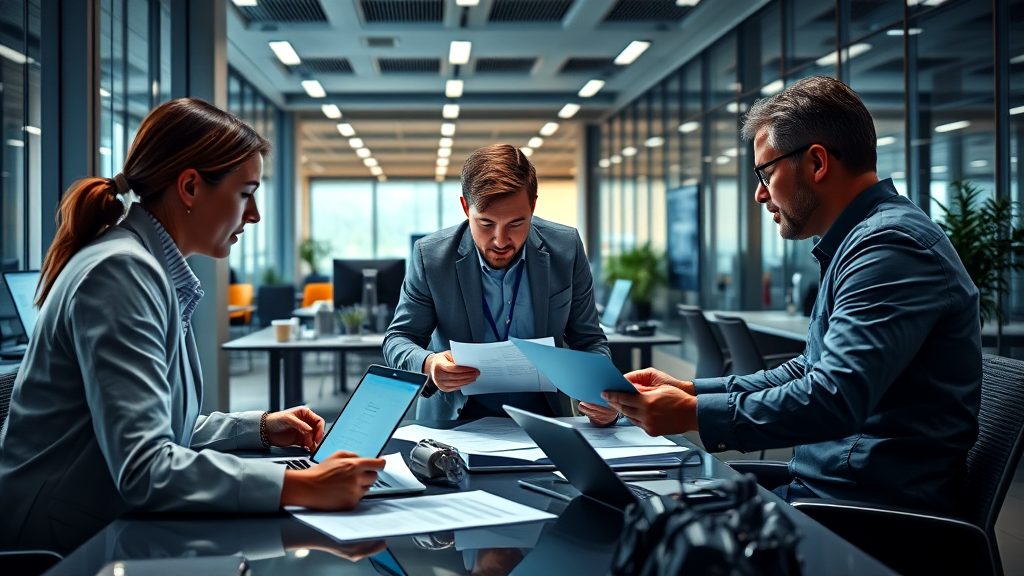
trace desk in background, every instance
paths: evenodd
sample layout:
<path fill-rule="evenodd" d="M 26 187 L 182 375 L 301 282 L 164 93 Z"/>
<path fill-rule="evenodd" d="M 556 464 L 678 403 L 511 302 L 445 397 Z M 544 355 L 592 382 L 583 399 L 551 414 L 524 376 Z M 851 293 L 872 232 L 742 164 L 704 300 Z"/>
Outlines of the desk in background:
<path fill-rule="evenodd" d="M 49 575 L 96 574 L 102 566 L 114 560 L 243 554 L 249 559 L 254 574 L 377 574 L 366 559 L 354 564 L 323 550 L 336 545 L 330 539 L 284 515 L 255 517 L 191 516 L 146 516 L 117 520 L 65 558 Z M 580 498 L 569 504 L 520 488 L 515 482 L 522 477 L 550 476 L 544 472 L 469 474 L 462 490 L 483 490 L 560 516 L 557 522 L 547 523 L 533 548 L 510 547 L 496 550 L 496 558 L 504 562 L 496 574 L 507 573 L 522 562 L 525 573 L 536 574 L 538 565 L 544 567 L 543 572 L 564 576 L 606 574 L 622 524 L 621 514 L 603 505 Z M 819 524 L 779 500 L 774 494 L 761 489 L 762 497 L 781 503 L 781 509 L 796 525 L 802 537 L 799 548 L 804 574 L 857 575 L 892 574 L 890 570 Z M 420 547 L 408 536 L 386 539 L 388 547 L 408 574 L 466 574 L 470 556 L 451 547 L 429 550 Z M 670 476 L 680 479 L 736 477 L 737 472 L 680 436 L 672 439 L 689 448 L 693 465 L 670 470 Z M 402 451 L 406 456 L 411 443 L 392 440 L 385 452 Z M 442 546 L 452 538 L 450 533 L 421 539 Z M 446 493 L 455 489 L 430 486 L 426 494 Z M 449 422 L 445 427 L 463 423 Z M 437 427 L 438 423 L 420 422 Z"/>
<path fill-rule="evenodd" d="M 277 342 L 271 326 L 225 343 L 222 348 L 228 351 L 264 351 L 269 353 L 269 409 L 274 410 L 302 404 L 302 383 L 303 379 L 302 352 L 328 352 L 340 355 L 339 368 L 342 379 L 346 373 L 346 356 L 347 352 L 372 351 L 381 352 L 384 334 L 368 334 L 356 336 L 327 336 L 316 339 L 285 342 Z M 626 336 L 619 334 L 609 334 L 608 338 L 612 359 L 616 366 L 624 372 L 639 368 L 650 366 L 653 346 L 678 344 L 682 341 L 677 336 L 658 334 L 651 336 Z M 640 359 L 639 366 L 633 362 L 633 351 L 638 349 Z M 282 383 L 284 390 L 284 404 L 280 403 Z M 281 375 L 282 367 L 284 372 L 283 381 Z"/>

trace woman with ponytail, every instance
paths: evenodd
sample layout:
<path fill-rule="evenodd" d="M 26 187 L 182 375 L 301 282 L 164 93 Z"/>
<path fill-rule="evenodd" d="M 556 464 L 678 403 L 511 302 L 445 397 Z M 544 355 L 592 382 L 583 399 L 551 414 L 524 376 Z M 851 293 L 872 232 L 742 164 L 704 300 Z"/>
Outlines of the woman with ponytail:
<path fill-rule="evenodd" d="M 200 414 L 203 386 L 191 319 L 203 291 L 184 258 L 197 254 L 224 259 L 247 225 L 260 221 L 255 197 L 269 143 L 237 118 L 199 99 L 177 99 L 159 106 L 142 123 L 121 172 L 112 178 L 84 178 L 65 192 L 59 209 L 58 232 L 45 258 L 38 294 L 39 318 L 14 387 L 8 419 L 0 434 L 0 548 L 40 548 L 68 552 L 123 512 L 131 510 L 164 511 L 271 512 L 288 505 L 337 510 L 352 509 L 374 481 L 384 462 L 339 452 L 310 470 L 294 471 L 264 460 L 244 460 L 218 450 L 298 445 L 313 451 L 324 436 L 323 419 L 303 406 L 276 413 L 258 412 Z"/>

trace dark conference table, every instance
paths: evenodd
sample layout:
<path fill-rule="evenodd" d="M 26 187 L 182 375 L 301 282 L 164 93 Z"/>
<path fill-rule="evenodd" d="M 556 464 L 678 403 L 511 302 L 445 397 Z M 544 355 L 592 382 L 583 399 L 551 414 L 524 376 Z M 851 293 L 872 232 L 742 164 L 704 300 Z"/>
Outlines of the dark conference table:
<path fill-rule="evenodd" d="M 277 342 L 274 336 L 273 327 L 268 327 L 224 343 L 221 348 L 228 351 L 264 351 L 269 353 L 269 409 L 274 410 L 302 404 L 302 352 L 320 352 L 339 353 L 339 369 L 342 379 L 346 373 L 345 354 L 349 352 L 380 352 L 383 344 L 384 334 L 340 335 L 330 335 L 318 338 L 283 342 Z M 652 350 L 654 346 L 680 344 L 682 339 L 674 335 L 658 334 L 647 336 L 628 336 L 620 334 L 607 334 L 612 359 L 618 368 L 624 372 L 652 365 Z M 283 383 L 284 392 L 282 405 L 282 367 L 284 372 Z M 638 361 L 634 361 L 634 351 L 638 352 Z"/>
<path fill-rule="evenodd" d="M 354 562 L 339 555 L 355 553 L 363 545 L 339 544 L 285 514 L 241 517 L 207 516 L 136 516 L 117 520 L 65 558 L 48 575 L 92 575 L 114 560 L 170 559 L 195 558 L 241 554 L 246 557 L 254 574 L 383 574 L 366 559 Z M 545 523 L 535 544 L 491 542 L 491 548 L 463 552 L 452 546 L 452 532 L 416 537 L 403 536 L 386 539 L 385 544 L 407 574 L 468 574 L 486 567 L 488 574 L 557 574 L 561 576 L 607 574 L 622 526 L 621 512 L 581 497 L 568 504 L 519 487 L 515 481 L 521 478 L 551 476 L 546 472 L 468 474 L 460 489 L 482 490 L 558 515 L 558 520 Z M 782 511 L 793 520 L 802 536 L 798 548 L 804 574 L 856 575 L 893 574 L 890 570 L 822 526 L 783 503 Z M 737 472 L 680 436 L 672 439 L 690 449 L 685 466 L 669 470 L 670 478 L 683 479 L 736 477 Z M 393 439 L 384 453 L 399 451 L 406 455 L 411 443 Z M 188 563 L 174 566 L 174 572 L 198 574 Z M 457 489 L 429 486 L 426 494 L 446 493 Z M 762 489 L 762 497 L 781 503 L 775 495 Z M 526 528 L 514 532 L 531 532 Z"/>

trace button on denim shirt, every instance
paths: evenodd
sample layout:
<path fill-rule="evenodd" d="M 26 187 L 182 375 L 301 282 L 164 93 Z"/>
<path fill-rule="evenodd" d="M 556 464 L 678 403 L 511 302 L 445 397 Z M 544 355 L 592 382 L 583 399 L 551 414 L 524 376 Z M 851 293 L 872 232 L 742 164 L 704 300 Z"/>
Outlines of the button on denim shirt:
<path fill-rule="evenodd" d="M 698 424 L 702 440 L 709 449 L 748 451 L 796 445 L 789 469 L 793 477 L 821 496 L 954 512 L 965 470 L 966 455 L 976 439 L 982 373 L 978 292 L 945 234 L 922 210 L 896 192 L 890 180 L 884 180 L 858 194 L 811 251 L 820 265 L 821 285 L 810 321 L 805 353 L 777 368 L 747 376 L 696 380 Z"/>

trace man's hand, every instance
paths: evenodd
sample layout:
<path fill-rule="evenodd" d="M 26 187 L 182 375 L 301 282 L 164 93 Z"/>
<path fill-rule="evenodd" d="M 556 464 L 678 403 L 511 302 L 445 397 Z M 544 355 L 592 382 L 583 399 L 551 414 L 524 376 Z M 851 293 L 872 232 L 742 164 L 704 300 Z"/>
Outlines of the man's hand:
<path fill-rule="evenodd" d="M 683 391 L 690 395 L 697 395 L 692 381 L 684 381 L 674 378 L 666 373 L 652 368 L 645 369 L 631 372 L 625 374 L 625 378 L 639 388 L 641 386 L 646 387 L 671 386 Z"/>
<path fill-rule="evenodd" d="M 354 508 L 376 480 L 378 471 L 384 468 L 385 460 L 381 458 L 361 458 L 350 452 L 338 451 L 317 465 L 305 470 L 286 470 L 281 499 L 281 506 L 295 505 L 320 510 L 346 511 Z"/>
<path fill-rule="evenodd" d="M 281 447 L 297 445 L 304 447 L 310 452 L 314 452 L 324 436 L 324 419 L 305 406 L 298 406 L 286 410 L 267 414 L 266 423 L 266 433 L 271 445 Z"/>
<path fill-rule="evenodd" d="M 475 368 L 456 365 L 450 350 L 436 353 L 428 357 L 426 361 L 425 371 L 438 389 L 444 392 L 452 392 L 474 382 L 479 376 L 480 372 Z"/>
<path fill-rule="evenodd" d="M 579 412 L 587 417 L 593 425 L 601 427 L 607 426 L 613 424 L 618 418 L 619 414 L 617 410 L 586 402 L 580 401 L 578 405 Z"/>
<path fill-rule="evenodd" d="M 639 394 L 608 391 L 602 393 L 602 397 L 614 408 L 620 411 L 632 422 L 643 429 L 651 436 L 657 436 L 682 433 L 697 429 L 697 398 L 674 386 L 645 387 L 636 384 Z"/>

